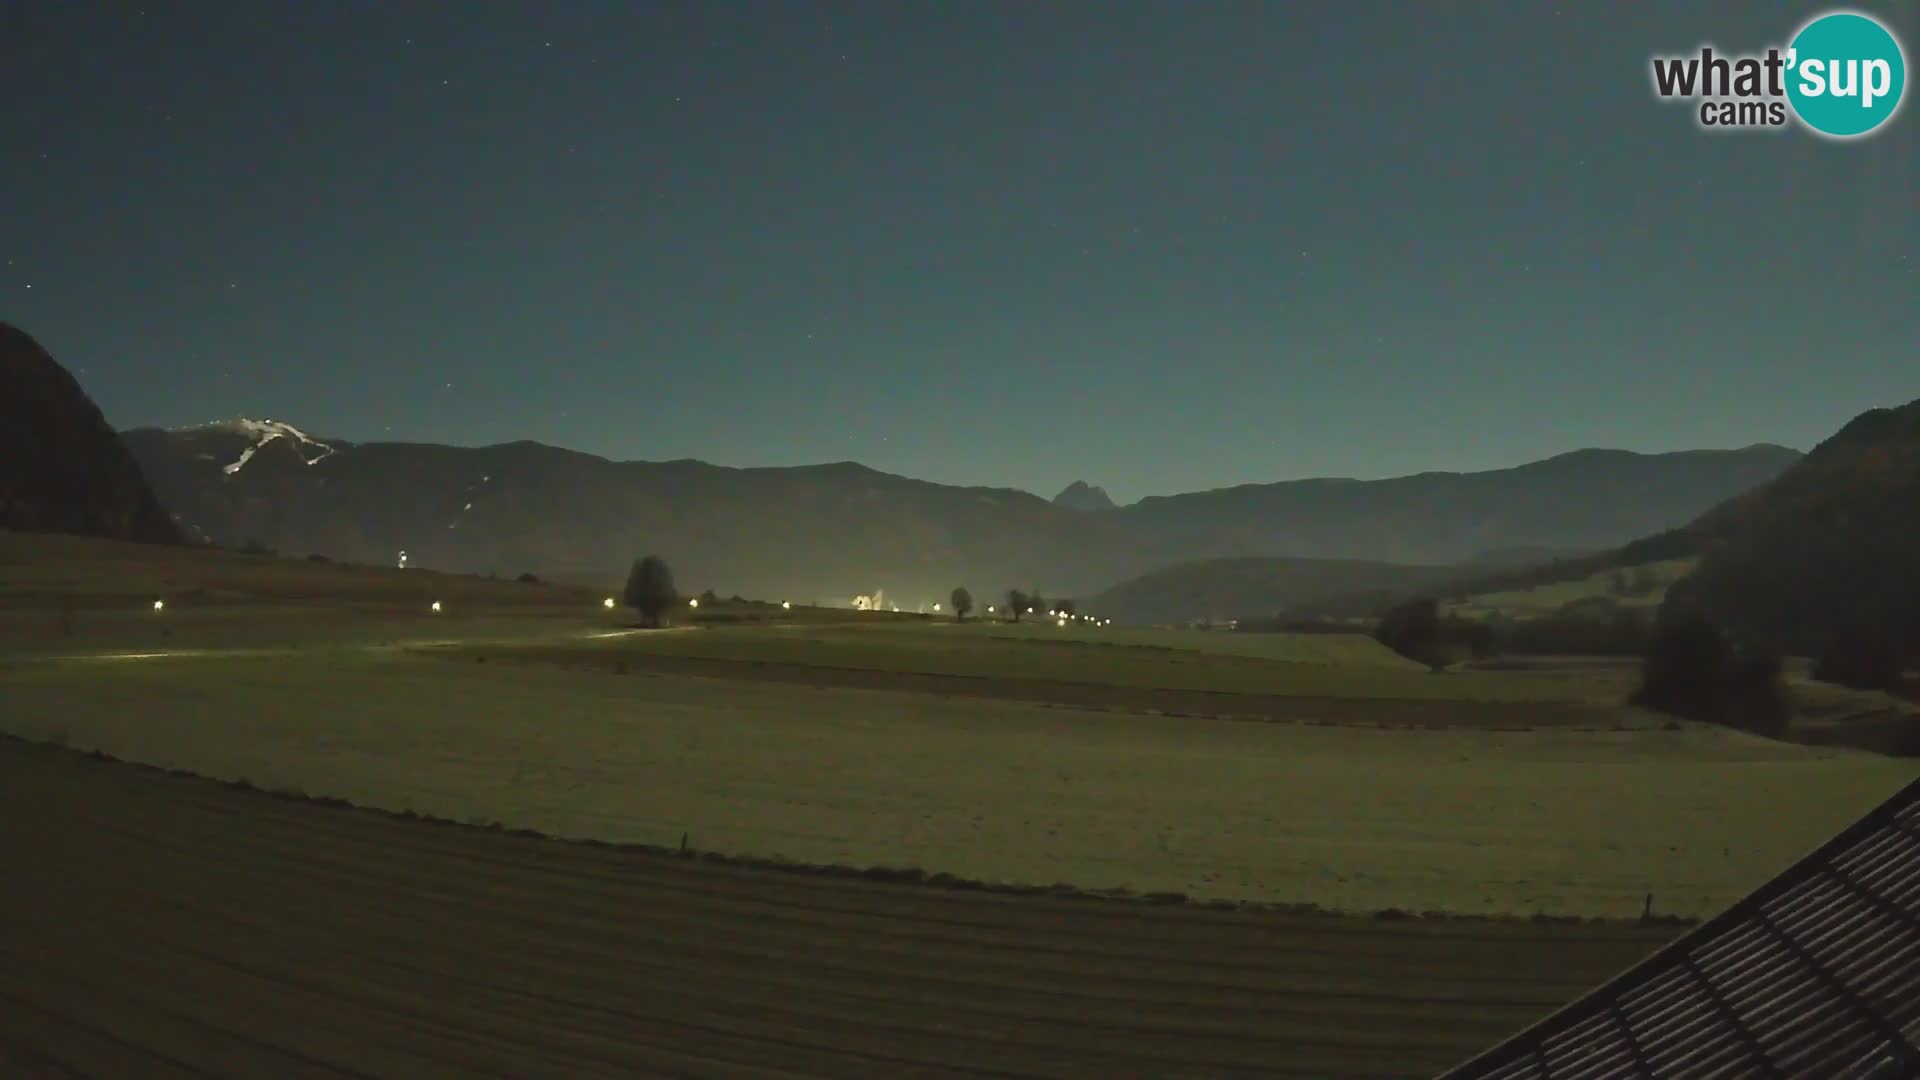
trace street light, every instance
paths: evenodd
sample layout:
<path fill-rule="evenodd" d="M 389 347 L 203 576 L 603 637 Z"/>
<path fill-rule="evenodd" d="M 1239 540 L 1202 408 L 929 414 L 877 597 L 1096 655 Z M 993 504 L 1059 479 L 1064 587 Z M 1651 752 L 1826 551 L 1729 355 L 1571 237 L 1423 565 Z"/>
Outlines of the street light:
<path fill-rule="evenodd" d="M 937 613 L 941 611 L 941 604 L 936 602 L 932 606 L 932 610 Z"/>
<path fill-rule="evenodd" d="M 155 600 L 152 607 L 154 612 L 158 613 L 164 610 L 164 601 L 160 600 Z"/>
<path fill-rule="evenodd" d="M 688 607 L 695 609 L 699 608 L 699 601 L 697 597 L 695 598 L 690 598 L 688 602 Z"/>
<path fill-rule="evenodd" d="M 607 597 L 603 602 L 604 607 L 610 610 L 616 607 L 616 603 L 614 597 Z"/>
<path fill-rule="evenodd" d="M 793 607 L 790 601 L 783 601 L 782 606 L 783 610 L 789 610 Z"/>
<path fill-rule="evenodd" d="M 432 602 L 430 609 L 431 611 L 436 613 L 441 612 L 442 608 L 441 602 L 436 600 Z"/>

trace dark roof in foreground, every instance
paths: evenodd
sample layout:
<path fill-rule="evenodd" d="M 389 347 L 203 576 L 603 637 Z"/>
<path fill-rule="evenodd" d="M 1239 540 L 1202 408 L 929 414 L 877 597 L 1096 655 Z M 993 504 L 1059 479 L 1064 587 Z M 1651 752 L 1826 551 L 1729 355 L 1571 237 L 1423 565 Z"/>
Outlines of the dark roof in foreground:
<path fill-rule="evenodd" d="M 1888 1080 L 1920 1076 L 1920 781 L 1915 782 L 1784 873 L 1624 974 L 1477 1058 L 1443 1075 L 1442 1080 L 1595 1080 L 1613 1077 L 1716 1078 L 1814 1077 L 1823 1080 Z"/>

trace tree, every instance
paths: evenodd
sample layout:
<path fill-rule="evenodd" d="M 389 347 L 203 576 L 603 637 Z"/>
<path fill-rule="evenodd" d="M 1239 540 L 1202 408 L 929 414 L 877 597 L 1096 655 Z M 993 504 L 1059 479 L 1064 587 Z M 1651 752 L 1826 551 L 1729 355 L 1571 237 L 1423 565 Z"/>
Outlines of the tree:
<path fill-rule="evenodd" d="M 1831 644 L 1817 659 L 1811 675 L 1816 680 L 1857 689 L 1896 691 L 1903 681 L 1904 660 L 1891 631 L 1856 621 L 1841 628 L 1834 634 Z"/>
<path fill-rule="evenodd" d="M 669 568 L 663 559 L 655 555 L 649 555 L 633 563 L 624 592 L 624 604 L 639 612 L 643 626 L 656 627 L 662 625 L 662 617 L 677 603 L 678 598 Z"/>
<path fill-rule="evenodd" d="M 1777 655 L 1742 653 L 1720 627 L 1698 613 L 1675 613 L 1665 616 L 1656 629 L 1644 663 L 1641 686 L 1630 699 L 1630 704 L 1677 716 L 1717 724 L 1772 737 L 1784 735 L 1790 723 L 1791 707 L 1781 681 L 1782 665 Z"/>
<path fill-rule="evenodd" d="M 701 593 L 698 598 L 702 606 L 707 607 L 712 607 L 718 604 L 719 598 L 712 588 L 708 588 Z"/>
<path fill-rule="evenodd" d="M 971 612 L 973 605 L 973 600 L 969 591 L 964 587 L 956 587 L 950 595 L 950 601 L 956 616 L 957 621 L 964 621 L 967 615 Z"/>
<path fill-rule="evenodd" d="M 1402 656 L 1436 668 L 1444 665 L 1441 647 L 1442 628 L 1437 599 L 1430 597 L 1418 597 L 1390 608 L 1383 616 L 1374 633 L 1375 639 Z"/>
<path fill-rule="evenodd" d="M 1027 605 L 1036 615 L 1050 610 L 1049 604 L 1037 588 L 1028 596 Z"/>
<path fill-rule="evenodd" d="M 1007 605 L 1014 622 L 1018 622 L 1032 602 L 1032 598 L 1022 591 L 1015 589 L 1009 589 L 1007 593 Z"/>

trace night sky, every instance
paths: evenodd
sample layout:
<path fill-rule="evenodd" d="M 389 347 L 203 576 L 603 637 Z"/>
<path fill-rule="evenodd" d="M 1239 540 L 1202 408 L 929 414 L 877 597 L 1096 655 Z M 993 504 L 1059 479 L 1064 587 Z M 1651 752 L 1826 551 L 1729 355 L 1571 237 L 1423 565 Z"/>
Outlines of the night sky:
<path fill-rule="evenodd" d="M 0 315 L 39 337 L 122 428 L 263 415 L 341 438 L 482 444 L 528 438 L 618 458 L 696 458 L 733 465 L 856 461 L 919 478 L 1053 491 L 1082 477 L 1122 499 L 1247 482 L 1502 467 L 1588 445 L 1658 450 L 1774 442 L 1806 448 L 1862 409 L 1920 398 L 1920 114 L 1912 102 L 1876 137 L 1843 145 L 1791 130 L 1710 135 L 1649 89 L 1649 55 L 1779 44 L 1818 7 L 1779 4 L 1039 3 L 268 3 L 99 4 L 17 0 L 0 7 Z M 1857 4 L 1886 21 L 1920 61 L 1920 6 Z"/>

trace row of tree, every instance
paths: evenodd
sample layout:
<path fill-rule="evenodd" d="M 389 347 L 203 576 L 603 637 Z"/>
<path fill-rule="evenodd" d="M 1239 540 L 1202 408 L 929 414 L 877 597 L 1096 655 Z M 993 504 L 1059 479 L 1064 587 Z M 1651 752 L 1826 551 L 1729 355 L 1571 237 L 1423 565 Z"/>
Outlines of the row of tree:
<path fill-rule="evenodd" d="M 632 563 L 623 595 L 623 605 L 638 612 L 643 627 L 659 627 L 668 613 L 679 605 L 679 599 L 670 570 L 664 560 L 656 555 L 648 555 Z M 1007 591 L 1007 605 L 1016 623 L 1025 611 L 1044 609 L 1058 611 L 1070 616 L 1076 611 L 1072 599 L 1055 601 L 1051 605 L 1036 591 L 1031 594 L 1016 589 Z M 965 586 L 952 589 L 949 599 L 955 617 L 963 622 L 974 610 L 974 598 Z M 702 603 L 711 605 L 716 599 L 711 589 L 699 597 Z"/>
<path fill-rule="evenodd" d="M 1643 657 L 1642 681 L 1629 703 L 1683 718 L 1715 723 L 1773 737 L 1786 733 L 1792 708 L 1783 680 L 1784 662 L 1779 653 L 1753 641 L 1739 639 L 1711 617 L 1686 605 L 1665 607 L 1652 619 L 1643 610 L 1619 609 L 1606 619 L 1583 618 L 1577 613 L 1529 622 L 1497 634 L 1488 623 L 1443 614 L 1435 598 L 1421 597 L 1390 607 L 1375 628 L 1374 637 L 1395 652 L 1439 670 L 1471 657 L 1483 657 L 1497 650 L 1593 654 L 1629 652 Z M 1813 679 L 1861 689 L 1901 690 L 1908 653 L 1892 637 L 1867 625 L 1841 631 L 1815 660 Z M 1508 648 L 1514 635 L 1535 635 L 1526 651 Z"/>

